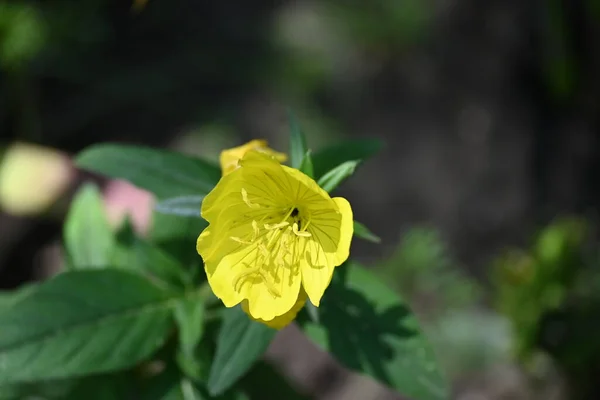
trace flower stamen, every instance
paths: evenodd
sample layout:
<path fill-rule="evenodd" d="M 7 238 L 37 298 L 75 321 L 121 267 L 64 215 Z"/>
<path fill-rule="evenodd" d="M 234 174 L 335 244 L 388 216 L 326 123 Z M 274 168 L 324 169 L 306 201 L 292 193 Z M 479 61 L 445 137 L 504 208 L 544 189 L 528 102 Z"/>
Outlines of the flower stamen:
<path fill-rule="evenodd" d="M 249 207 L 253 209 L 257 209 L 261 207 L 260 206 L 259 204 L 250 202 L 249 197 L 248 199 L 248 194 L 245 188 L 242 188 L 241 191 L 242 198 L 245 204 Z"/>
<path fill-rule="evenodd" d="M 298 224 L 294 222 L 293 227 L 293 232 L 296 236 L 303 237 L 311 237 L 312 235 L 311 233 L 303 230 L 301 232 L 298 228 Z"/>
<path fill-rule="evenodd" d="M 247 245 L 251 245 L 253 241 L 247 241 L 242 239 L 238 237 L 232 236 L 230 236 L 230 239 L 238 243 Z"/>
<path fill-rule="evenodd" d="M 265 229 L 269 230 L 273 230 L 278 229 L 285 227 L 289 225 L 289 222 L 285 221 L 275 224 L 264 224 Z"/>

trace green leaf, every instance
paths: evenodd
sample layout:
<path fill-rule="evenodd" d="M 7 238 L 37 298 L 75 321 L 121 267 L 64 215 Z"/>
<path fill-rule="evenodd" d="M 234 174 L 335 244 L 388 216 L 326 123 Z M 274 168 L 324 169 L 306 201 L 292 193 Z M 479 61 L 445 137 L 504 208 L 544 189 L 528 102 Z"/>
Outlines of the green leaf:
<path fill-rule="evenodd" d="M 202 202 L 205 196 L 178 196 L 180 197 L 169 198 L 157 203 L 155 206 L 155 211 L 164 214 L 186 217 L 201 217 L 201 208 Z"/>
<path fill-rule="evenodd" d="M 147 358 L 162 345 L 172 327 L 171 317 L 175 294 L 161 289 L 139 275 L 116 269 L 68 271 L 42 284 L 34 291 L 7 310 L 0 312 L 0 384 L 72 377 L 106 372 L 130 367 Z"/>
<path fill-rule="evenodd" d="M 183 217 L 176 215 L 168 215 L 155 212 L 153 218 L 149 241 L 164 250 L 177 260 L 187 271 L 198 274 L 199 277 L 204 278 L 206 277 L 202 268 L 202 259 L 196 251 L 196 241 L 201 232 L 208 226 L 207 222 L 201 218 L 195 218 Z"/>
<path fill-rule="evenodd" d="M 85 150 L 76 157 L 76 165 L 81 168 L 114 178 L 127 180 L 133 184 L 152 193 L 159 199 L 185 195 L 207 195 L 221 178 L 221 172 L 218 166 L 203 160 L 171 151 L 146 147 L 114 144 L 99 144 Z"/>
<path fill-rule="evenodd" d="M 356 168 L 360 161 L 355 160 L 353 161 L 348 161 L 341 164 L 336 167 L 328 172 L 320 178 L 319 177 L 318 183 L 323 189 L 329 193 L 339 186 L 344 180 L 353 174 Z"/>
<path fill-rule="evenodd" d="M 85 184 L 78 192 L 71 205 L 64 226 L 64 241 L 69 261 L 67 264 L 70 269 L 95 268 L 103 268 L 109 265 L 111 253 L 114 249 L 114 236 L 106 216 L 100 191 L 94 184 Z"/>
<path fill-rule="evenodd" d="M 174 364 L 168 363 L 166 369 L 158 375 L 151 378 L 141 390 L 139 396 L 135 397 L 140 400 L 211 400 L 215 399 L 224 400 L 246 400 L 247 398 L 243 393 L 237 390 L 233 390 L 224 395 L 216 398 L 209 395 L 205 387 L 199 383 L 182 376 Z"/>
<path fill-rule="evenodd" d="M 210 372 L 207 386 L 211 395 L 219 395 L 230 387 L 251 368 L 254 364 L 265 352 L 277 331 L 261 323 L 252 320 L 238 307 L 226 310 L 223 323 L 217 339 L 217 345 L 216 354 Z"/>
<path fill-rule="evenodd" d="M 259 361 L 240 382 L 240 386 L 247 392 L 250 398 L 259 400 L 267 398 L 271 399 L 294 400 L 307 400 L 311 397 L 300 394 L 277 369 L 273 366 L 263 361 Z M 268 383 L 268 398 L 265 392 L 265 387 Z"/>
<path fill-rule="evenodd" d="M 0 385 L 0 400 L 65 400 L 77 382 L 70 380 L 61 380 L 59 381 L 38 382 L 23 384 L 18 384 Z"/>
<path fill-rule="evenodd" d="M 311 320 L 312 321 L 316 323 L 319 323 L 319 311 L 317 307 L 313 305 L 310 301 L 307 301 L 304 307 L 307 313 Z"/>
<path fill-rule="evenodd" d="M 430 346 L 422 334 L 417 321 L 397 294 L 390 289 L 369 271 L 356 264 L 348 263 L 336 270 L 334 281 L 326 293 L 320 308 L 321 324 L 317 324 L 309 320 L 301 321 L 305 333 L 319 346 L 329 352 L 348 368 L 366 374 L 387 384 L 408 397 L 421 400 L 440 400 L 448 398 L 448 390 Z"/>
<path fill-rule="evenodd" d="M 369 230 L 366 226 L 359 222 L 355 220 L 354 223 L 354 235 L 362 239 L 376 243 L 380 243 L 381 239 Z"/>
<path fill-rule="evenodd" d="M 312 161 L 311 152 L 309 149 L 304 156 L 300 167 L 300 171 L 312 178 L 314 178 L 314 171 Z"/>
<path fill-rule="evenodd" d="M 27 296 L 31 293 L 37 288 L 37 284 L 26 284 L 16 289 L 8 291 L 0 291 L 0 313 L 9 308 L 22 299 Z"/>
<path fill-rule="evenodd" d="M 117 243 L 115 251 L 112 258 L 112 265 L 116 267 L 130 270 L 141 274 L 151 279 L 171 286 L 175 289 L 183 288 L 189 283 L 189 279 L 182 265 L 172 255 L 147 241 L 137 236 L 128 218 L 125 222 L 117 234 Z"/>
<path fill-rule="evenodd" d="M 196 386 L 193 382 L 181 375 L 177 369 L 172 366 L 168 366 L 167 369 L 157 376 L 153 377 L 148 383 L 146 387 L 142 388 L 139 398 L 141 400 L 209 400 Z"/>
<path fill-rule="evenodd" d="M 370 157 L 376 153 L 382 148 L 383 143 L 380 139 L 357 139 L 346 141 L 342 143 L 330 146 L 314 152 L 312 156 L 315 178 L 319 178 L 338 165 L 350 160 L 364 160 Z"/>
<path fill-rule="evenodd" d="M 175 320 L 177 324 L 178 328 L 180 347 L 184 354 L 191 355 L 194 353 L 196 347 L 202 338 L 204 325 L 204 305 L 199 295 L 197 295 L 181 299 L 176 305 L 174 311 Z"/>
<path fill-rule="evenodd" d="M 87 400 L 110 400 L 131 398 L 134 387 L 127 374 L 116 374 L 111 374 L 87 377 L 79 380 L 72 391 L 66 396 L 61 398 L 61 400 L 80 400 L 85 398 Z"/>
<path fill-rule="evenodd" d="M 306 139 L 295 116 L 291 110 L 289 110 L 288 115 L 290 130 L 290 164 L 292 168 L 299 169 L 301 166 L 308 149 L 307 148 Z"/>

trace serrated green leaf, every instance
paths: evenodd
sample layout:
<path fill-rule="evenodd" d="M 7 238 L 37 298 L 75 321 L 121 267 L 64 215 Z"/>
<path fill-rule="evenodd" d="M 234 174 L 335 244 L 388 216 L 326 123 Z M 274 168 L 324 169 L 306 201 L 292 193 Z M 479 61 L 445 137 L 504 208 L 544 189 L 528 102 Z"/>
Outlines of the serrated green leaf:
<path fill-rule="evenodd" d="M 314 169 L 314 174 L 316 179 L 320 178 L 326 173 L 337 166 L 347 161 L 356 160 L 364 160 L 370 157 L 376 153 L 382 148 L 383 144 L 382 140 L 369 138 L 370 139 L 355 139 L 346 141 L 342 143 L 333 145 L 314 152 L 312 158 Z"/>
<path fill-rule="evenodd" d="M 68 269 L 99 268 L 103 268 L 109 265 L 111 253 L 114 249 L 115 241 L 113 232 L 106 216 L 100 191 L 94 184 L 85 184 L 78 192 L 73 201 L 66 218 L 63 235 L 69 262 L 67 263 Z"/>
<path fill-rule="evenodd" d="M 319 309 L 321 317 L 321 325 L 308 320 L 301 321 L 305 333 L 319 346 L 329 352 L 348 368 L 370 376 L 390 386 L 408 397 L 421 400 L 444 400 L 448 398 L 448 390 L 430 346 L 422 334 L 417 321 L 397 294 L 390 289 L 366 269 L 354 263 L 349 263 L 337 269 L 331 286 L 328 290 Z"/>
<path fill-rule="evenodd" d="M 85 150 L 76 157 L 76 165 L 80 168 L 114 178 L 127 180 L 138 187 L 147 190 L 160 199 L 171 197 L 187 195 L 206 195 L 212 190 L 221 177 L 221 172 L 218 166 L 203 160 L 171 151 L 146 147 L 114 144 L 99 144 Z"/>
<path fill-rule="evenodd" d="M 292 168 L 300 169 L 303 159 L 308 150 L 305 137 L 295 116 L 290 109 L 288 112 L 288 117 L 290 129 L 290 164 Z"/>
<path fill-rule="evenodd" d="M 219 395 L 227 390 L 253 366 L 265 352 L 277 332 L 265 325 L 252 320 L 238 307 L 226 310 L 222 326 L 218 336 L 216 353 L 209 376 L 207 387 L 211 395 Z"/>
<path fill-rule="evenodd" d="M 137 236 L 130 222 L 127 218 L 116 236 L 117 243 L 111 259 L 111 265 L 136 272 L 158 282 L 172 286 L 175 289 L 182 288 L 189 284 L 189 279 L 182 265 L 169 253 L 150 243 L 146 240 Z"/>
<path fill-rule="evenodd" d="M 339 165 L 322 176 L 318 181 L 319 186 L 329 193 L 339 186 L 343 181 L 353 174 L 356 168 L 360 161 L 353 160 L 345 162 Z"/>
<path fill-rule="evenodd" d="M 380 243 L 381 239 L 373 233 L 363 224 L 355 220 L 354 223 L 354 235 L 362 239 L 376 243 Z"/>
<path fill-rule="evenodd" d="M 314 171 L 312 161 L 311 151 L 309 149 L 304 156 L 300 167 L 300 171 L 312 178 L 314 178 Z"/>
<path fill-rule="evenodd" d="M 137 274 L 117 269 L 67 271 L 42 284 L 34 291 L 7 310 L 0 312 L 0 384 L 56 379 L 102 373 L 130 367 L 147 358 L 162 345 L 172 327 L 172 309 L 176 295 L 160 288 Z"/>
<path fill-rule="evenodd" d="M 179 197 L 169 198 L 157 203 L 155 206 L 155 211 L 163 214 L 180 216 L 185 217 L 201 217 L 201 210 L 202 202 L 205 196 L 181 196 Z"/>
<path fill-rule="evenodd" d="M 188 355 L 192 355 L 196 347 L 202 338 L 203 332 L 205 311 L 204 304 L 198 295 L 183 298 L 175 304 L 174 314 L 178 329 L 180 347 L 184 354 Z"/>

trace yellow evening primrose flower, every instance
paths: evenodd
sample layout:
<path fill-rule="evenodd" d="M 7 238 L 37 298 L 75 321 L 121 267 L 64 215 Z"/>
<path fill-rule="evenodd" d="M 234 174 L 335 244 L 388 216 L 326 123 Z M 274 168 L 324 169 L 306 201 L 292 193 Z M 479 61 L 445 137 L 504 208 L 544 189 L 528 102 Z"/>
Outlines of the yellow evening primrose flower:
<path fill-rule="evenodd" d="M 287 160 L 286 154 L 280 153 L 268 147 L 268 144 L 266 140 L 258 139 L 257 140 L 253 140 L 243 145 L 222 151 L 220 155 L 220 163 L 223 176 L 238 168 L 238 163 L 248 151 L 257 151 L 272 156 L 281 163 Z"/>
<path fill-rule="evenodd" d="M 293 320 L 308 298 L 314 306 L 319 306 L 322 297 L 331 280 L 335 268 L 347 260 L 353 233 L 353 218 L 351 206 L 346 199 L 339 197 L 332 198 L 312 179 L 298 170 L 282 165 L 271 156 L 255 151 L 249 151 L 240 159 L 240 167 L 222 177 L 218 184 L 204 199 L 201 211 L 202 217 L 210 223 L 197 239 L 197 251 L 202 256 L 209 283 L 215 295 L 222 300 L 227 308 L 241 303 L 243 309 L 253 319 L 279 329 Z"/>

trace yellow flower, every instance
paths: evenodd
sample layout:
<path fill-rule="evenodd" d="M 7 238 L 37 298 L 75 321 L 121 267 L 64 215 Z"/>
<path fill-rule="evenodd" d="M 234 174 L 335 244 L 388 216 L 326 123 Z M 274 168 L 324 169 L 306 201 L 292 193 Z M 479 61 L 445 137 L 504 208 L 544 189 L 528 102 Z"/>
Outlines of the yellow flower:
<path fill-rule="evenodd" d="M 272 156 L 280 162 L 284 162 L 288 159 L 285 154 L 277 152 L 269 147 L 266 140 L 252 140 L 246 144 L 222 151 L 220 157 L 220 163 L 223 176 L 238 168 L 238 163 L 248 151 L 254 150 Z"/>
<path fill-rule="evenodd" d="M 210 225 L 199 235 L 196 249 L 203 259 L 209 283 L 215 295 L 229 308 L 242 302 L 242 308 L 254 319 L 276 328 L 281 328 L 293 320 L 308 298 L 317 307 L 331 280 L 335 268 L 348 259 L 353 230 L 352 210 L 347 200 L 341 197 L 331 198 L 315 181 L 299 171 L 282 165 L 272 157 L 255 151 L 249 151 L 240 161 L 240 167 L 222 178 L 213 190 L 204 199 L 201 212 Z"/>

